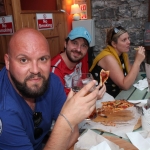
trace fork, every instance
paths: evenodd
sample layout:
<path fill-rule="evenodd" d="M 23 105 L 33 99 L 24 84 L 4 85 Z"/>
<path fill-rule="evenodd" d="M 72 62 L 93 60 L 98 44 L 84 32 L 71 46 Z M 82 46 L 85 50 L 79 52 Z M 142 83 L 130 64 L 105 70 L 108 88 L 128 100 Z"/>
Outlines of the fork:
<path fill-rule="evenodd" d="M 142 102 L 138 102 L 134 103 L 130 102 L 131 103 L 135 106 L 136 106 Z"/>
<path fill-rule="evenodd" d="M 141 103 L 142 102 L 137 102 L 135 103 L 129 102 L 132 103 L 137 110 L 139 114 L 144 115 L 143 108 L 140 106 L 137 105 Z"/>
<path fill-rule="evenodd" d="M 143 108 L 139 106 L 137 106 L 135 105 L 136 108 L 139 114 L 144 115 Z"/>
<path fill-rule="evenodd" d="M 137 106 L 135 105 L 136 108 L 139 114 L 144 115 L 143 108 L 139 106 Z M 146 109 L 149 109 L 150 107 L 150 97 L 149 97 L 145 106 Z"/>
<path fill-rule="evenodd" d="M 147 101 L 146 108 L 147 109 L 149 109 L 150 107 L 150 96 Z"/>
<path fill-rule="evenodd" d="M 134 102 L 129 102 L 128 100 L 124 100 L 134 105 L 135 106 L 141 103 L 142 102 L 138 102 L 132 103 Z"/>

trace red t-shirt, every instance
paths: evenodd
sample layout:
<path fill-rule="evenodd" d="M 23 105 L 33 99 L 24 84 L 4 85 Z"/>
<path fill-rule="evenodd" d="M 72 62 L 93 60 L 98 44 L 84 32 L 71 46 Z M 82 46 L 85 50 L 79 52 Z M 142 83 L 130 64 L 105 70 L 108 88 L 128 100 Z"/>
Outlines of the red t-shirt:
<path fill-rule="evenodd" d="M 84 68 L 83 66 L 83 62 L 82 61 L 77 64 L 76 65 L 73 69 L 69 69 L 66 65 L 62 58 L 60 54 L 56 56 L 51 59 L 51 72 L 55 73 L 58 77 L 59 75 L 59 77 L 62 82 L 63 83 L 66 94 L 68 95 L 69 92 L 72 86 L 72 77 L 76 74 L 83 73 L 87 73 L 88 71 L 88 67 L 87 63 Z M 83 61 L 85 61 L 84 58 Z"/>

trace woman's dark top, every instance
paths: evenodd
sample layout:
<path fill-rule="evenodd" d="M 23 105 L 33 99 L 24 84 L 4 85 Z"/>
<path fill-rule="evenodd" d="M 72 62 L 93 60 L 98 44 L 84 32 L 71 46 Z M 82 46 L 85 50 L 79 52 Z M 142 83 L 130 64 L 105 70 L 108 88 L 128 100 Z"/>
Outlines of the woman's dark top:
<path fill-rule="evenodd" d="M 111 79 L 110 76 L 106 82 L 105 81 L 106 88 L 106 92 L 111 95 L 115 98 L 119 93 L 121 90 Z M 99 84 L 100 80 L 100 75 L 99 77 L 101 69 L 104 69 L 97 65 L 96 65 L 92 71 L 91 73 L 92 73 L 94 79 L 98 81 Z M 127 74 L 127 71 L 125 67 L 122 55 L 119 57 L 122 65 L 124 76 L 128 75 Z"/>

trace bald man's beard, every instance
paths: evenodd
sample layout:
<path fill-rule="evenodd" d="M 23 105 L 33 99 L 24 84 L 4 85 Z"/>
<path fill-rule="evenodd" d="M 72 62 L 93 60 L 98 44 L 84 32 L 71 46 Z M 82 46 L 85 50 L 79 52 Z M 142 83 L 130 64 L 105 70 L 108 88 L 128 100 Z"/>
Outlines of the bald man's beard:
<path fill-rule="evenodd" d="M 25 78 L 23 83 L 19 82 L 10 72 L 10 76 L 16 88 L 23 97 L 28 98 L 36 98 L 43 95 L 48 88 L 49 78 L 47 80 L 44 76 L 43 77 L 40 73 L 36 75 L 32 74 L 29 76 Z M 39 77 L 43 79 L 43 82 L 40 88 L 37 84 L 32 85 L 35 87 L 33 88 L 31 88 L 27 86 L 27 81 L 35 77 Z"/>

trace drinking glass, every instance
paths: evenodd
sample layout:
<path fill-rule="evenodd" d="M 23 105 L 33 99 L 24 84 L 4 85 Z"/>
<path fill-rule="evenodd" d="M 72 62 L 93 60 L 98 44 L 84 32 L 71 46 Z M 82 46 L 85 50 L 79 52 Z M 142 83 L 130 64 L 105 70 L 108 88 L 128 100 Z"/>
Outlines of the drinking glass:
<path fill-rule="evenodd" d="M 92 74 L 90 73 L 83 73 L 79 74 L 75 74 L 77 75 L 73 76 L 72 81 L 72 89 L 74 92 L 78 92 L 80 90 L 87 84 L 91 81 L 93 80 Z M 96 106 L 95 108 L 91 114 L 87 119 L 90 120 L 96 118 L 97 115 L 96 110 Z M 97 86 L 95 84 L 95 87 L 92 87 L 90 91 L 85 95 L 87 95 L 93 90 L 95 90 L 93 89 Z"/>

